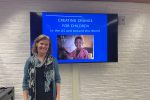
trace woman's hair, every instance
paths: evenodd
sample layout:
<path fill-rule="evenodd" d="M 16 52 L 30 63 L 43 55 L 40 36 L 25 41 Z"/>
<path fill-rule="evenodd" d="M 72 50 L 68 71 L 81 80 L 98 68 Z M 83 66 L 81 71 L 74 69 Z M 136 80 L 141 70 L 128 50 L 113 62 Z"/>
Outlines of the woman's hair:
<path fill-rule="evenodd" d="M 38 43 L 42 40 L 49 40 L 49 48 L 47 52 L 49 54 L 51 54 L 51 42 L 49 37 L 45 35 L 41 34 L 43 35 L 39 35 L 34 41 L 32 48 L 32 54 L 38 54 L 37 47 L 37 43 Z"/>
<path fill-rule="evenodd" d="M 82 40 L 83 42 L 83 40 L 81 36 L 77 36 L 76 38 L 75 36 L 75 41 L 74 42 L 78 41 L 76 40 L 78 39 Z"/>

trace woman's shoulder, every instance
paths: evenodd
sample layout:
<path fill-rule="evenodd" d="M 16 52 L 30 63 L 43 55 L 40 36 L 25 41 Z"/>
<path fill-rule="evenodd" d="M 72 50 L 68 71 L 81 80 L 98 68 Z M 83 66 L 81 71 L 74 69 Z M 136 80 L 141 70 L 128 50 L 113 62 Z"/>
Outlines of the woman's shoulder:
<path fill-rule="evenodd" d="M 48 56 L 46 64 L 52 66 L 50 65 L 56 66 L 58 64 L 57 59 L 53 56 Z"/>
<path fill-rule="evenodd" d="M 48 61 L 56 62 L 57 61 L 55 57 L 51 55 L 48 56 Z"/>
<path fill-rule="evenodd" d="M 32 63 L 34 60 L 34 56 L 30 56 L 26 59 L 26 63 Z"/>
<path fill-rule="evenodd" d="M 31 56 L 27 58 L 25 64 L 25 68 L 28 69 L 32 64 L 32 60 L 33 62 L 32 57 L 33 56 Z"/>
<path fill-rule="evenodd" d="M 30 57 L 27 57 L 26 61 L 29 62 L 31 61 L 33 57 L 32 56 L 28 56 Z"/>

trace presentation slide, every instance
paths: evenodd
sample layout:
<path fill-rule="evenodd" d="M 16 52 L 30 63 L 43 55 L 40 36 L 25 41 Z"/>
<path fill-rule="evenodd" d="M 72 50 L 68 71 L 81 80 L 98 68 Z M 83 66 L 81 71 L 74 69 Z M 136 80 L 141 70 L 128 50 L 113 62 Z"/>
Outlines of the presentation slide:
<path fill-rule="evenodd" d="M 113 49 L 109 49 L 109 43 L 111 39 L 110 40 L 109 33 L 110 29 L 109 28 L 109 21 L 108 14 L 88 13 L 69 13 L 49 12 L 43 12 L 39 14 L 36 14 L 40 17 L 35 19 L 39 20 L 35 23 L 32 21 L 34 18 L 34 14 L 31 13 L 31 39 L 31 46 L 34 38 L 39 35 L 38 32 L 39 33 L 47 35 L 50 37 L 52 44 L 52 55 L 56 58 L 57 58 L 59 63 L 69 63 L 96 62 L 109 62 L 109 51 Z M 32 27 L 37 23 L 39 24 L 35 26 L 40 27 L 41 27 L 41 30 L 38 30 L 39 32 L 36 31 L 37 33 L 33 32 L 33 28 Z M 113 38 L 116 39 L 118 38 Z"/>

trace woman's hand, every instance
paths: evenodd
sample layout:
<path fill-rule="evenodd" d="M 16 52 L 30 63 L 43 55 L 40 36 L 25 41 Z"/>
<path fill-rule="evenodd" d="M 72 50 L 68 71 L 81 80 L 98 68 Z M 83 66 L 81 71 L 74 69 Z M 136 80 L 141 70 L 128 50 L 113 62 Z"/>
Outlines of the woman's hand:
<path fill-rule="evenodd" d="M 60 97 L 56 97 L 56 100 L 60 100 Z"/>
<path fill-rule="evenodd" d="M 56 83 L 56 89 L 57 93 L 56 100 L 60 100 L 60 83 Z"/>
<path fill-rule="evenodd" d="M 28 100 L 28 91 L 26 90 L 23 91 L 24 100 Z"/>

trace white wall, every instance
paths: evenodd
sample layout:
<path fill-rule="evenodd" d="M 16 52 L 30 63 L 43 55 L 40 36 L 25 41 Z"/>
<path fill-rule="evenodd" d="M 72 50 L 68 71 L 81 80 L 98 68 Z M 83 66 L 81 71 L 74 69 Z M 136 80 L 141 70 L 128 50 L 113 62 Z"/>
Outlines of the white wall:
<path fill-rule="evenodd" d="M 60 69 L 62 78 L 61 100 L 72 100 L 73 92 L 72 81 L 73 76 L 72 75 L 73 71 L 72 69 L 78 66 L 80 71 L 80 85 L 79 83 L 80 91 L 79 96 L 80 100 L 150 100 L 150 63 L 150 28 L 149 24 L 150 22 L 150 4 L 126 3 L 119 3 L 88 1 L 63 1 L 35 0 L 1 0 L 0 3 L 0 86 L 15 86 L 15 92 L 16 100 L 23 100 L 22 95 L 22 91 L 21 84 L 22 86 L 23 69 L 25 61 L 29 55 L 30 37 L 30 24 L 29 11 L 48 11 L 57 12 L 55 11 L 64 12 L 76 12 L 109 13 L 117 13 L 121 16 L 125 16 L 125 25 L 120 25 L 119 28 L 118 45 L 119 63 L 101 63 L 71 64 L 66 64 L 60 65 Z"/>

